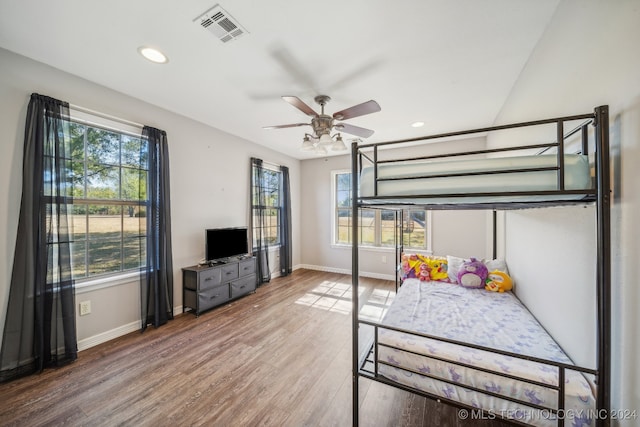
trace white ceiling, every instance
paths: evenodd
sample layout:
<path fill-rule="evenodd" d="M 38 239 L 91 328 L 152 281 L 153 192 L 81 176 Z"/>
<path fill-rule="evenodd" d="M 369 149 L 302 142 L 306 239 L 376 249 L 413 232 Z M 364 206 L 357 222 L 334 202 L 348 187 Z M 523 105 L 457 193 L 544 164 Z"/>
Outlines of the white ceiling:
<path fill-rule="evenodd" d="M 310 1 L 306 0 L 221 0 L 220 5 L 247 30 L 248 34 L 225 44 L 193 20 L 216 4 L 218 0 L 120 0 L 98 1 L 76 0 L 0 0 L 0 46 L 12 51 L 300 159 L 314 156 L 298 150 L 307 127 L 264 131 L 263 126 L 305 122 L 310 118 L 281 99 L 281 95 L 297 96 L 319 112 L 313 96 L 324 93 L 332 98 L 326 109 L 329 114 L 374 98 L 383 110 L 347 121 L 351 124 L 376 130 L 368 142 L 393 140 L 492 124 L 556 9 L 559 0 L 349 0 Z M 170 59 L 166 65 L 151 64 L 136 52 L 142 44 L 160 48 Z M 417 129 L 410 126 L 416 120 L 427 124 Z"/>

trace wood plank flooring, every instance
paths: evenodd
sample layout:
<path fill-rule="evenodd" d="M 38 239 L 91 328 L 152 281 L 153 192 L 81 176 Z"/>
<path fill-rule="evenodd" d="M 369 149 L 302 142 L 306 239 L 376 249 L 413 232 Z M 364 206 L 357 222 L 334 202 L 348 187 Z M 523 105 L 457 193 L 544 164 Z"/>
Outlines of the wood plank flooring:
<path fill-rule="evenodd" d="M 252 294 L 196 317 L 189 313 L 177 316 L 165 326 L 127 335 L 81 352 L 77 361 L 68 366 L 0 385 L 0 426 L 7 426 L 295 426 L 351 426 L 351 353 L 350 276 L 298 269 L 290 276 L 273 280 Z M 360 379 L 360 426 L 476 426 L 478 422 L 458 419 L 456 409 L 385 385 Z M 362 278 L 360 283 L 363 311 L 373 318 L 381 315 L 393 296 L 394 282 Z M 494 420 L 492 426 L 507 425 Z"/>

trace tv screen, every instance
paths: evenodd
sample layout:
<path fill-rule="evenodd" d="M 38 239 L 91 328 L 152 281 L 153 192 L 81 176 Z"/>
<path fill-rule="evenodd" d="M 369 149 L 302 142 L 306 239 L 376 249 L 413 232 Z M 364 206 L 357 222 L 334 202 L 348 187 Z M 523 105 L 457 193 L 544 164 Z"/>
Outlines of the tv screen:
<path fill-rule="evenodd" d="M 205 256 L 207 261 L 211 261 L 221 259 L 237 256 L 245 255 L 249 253 L 248 246 L 248 231 L 247 227 L 237 227 L 233 228 L 219 228 L 206 230 L 206 251 Z"/>

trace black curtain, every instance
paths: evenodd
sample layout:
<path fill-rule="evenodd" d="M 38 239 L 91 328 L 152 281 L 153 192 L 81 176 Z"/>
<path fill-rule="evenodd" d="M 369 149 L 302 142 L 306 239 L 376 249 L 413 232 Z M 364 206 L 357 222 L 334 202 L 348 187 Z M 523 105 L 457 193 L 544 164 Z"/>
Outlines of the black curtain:
<path fill-rule="evenodd" d="M 280 166 L 282 178 L 280 229 L 281 234 L 280 259 L 280 268 L 281 276 L 289 275 L 292 271 L 292 255 L 291 232 L 291 199 L 290 190 L 289 169 L 285 166 Z"/>
<path fill-rule="evenodd" d="M 141 153 L 141 159 L 148 159 L 148 167 L 147 180 L 140 179 L 141 186 L 146 184 L 147 199 L 145 223 L 146 235 L 146 261 L 141 278 L 141 310 L 142 332 L 149 324 L 158 327 L 173 319 L 173 278 L 169 181 L 169 162 L 167 136 L 165 132 L 148 126 L 143 127 L 142 139 L 147 141 L 147 153 Z"/>
<path fill-rule="evenodd" d="M 74 285 L 71 268 L 69 224 L 67 214 L 67 205 L 72 203 L 72 173 L 69 142 L 68 103 L 38 94 L 32 94 L 27 113 L 23 159 L 22 196 L 10 289 L 0 354 L 0 381 L 6 381 L 37 372 L 41 372 L 44 368 L 63 365 L 75 360 L 77 356 Z"/>
<path fill-rule="evenodd" d="M 268 245 L 266 241 L 267 216 L 266 213 L 265 186 L 263 160 L 256 158 L 251 158 L 251 168 L 252 172 L 250 193 L 251 195 L 251 213 L 250 217 L 251 227 L 255 243 L 254 252 L 257 262 L 257 267 L 258 285 L 265 283 L 270 281 L 271 277 L 268 258 Z"/>

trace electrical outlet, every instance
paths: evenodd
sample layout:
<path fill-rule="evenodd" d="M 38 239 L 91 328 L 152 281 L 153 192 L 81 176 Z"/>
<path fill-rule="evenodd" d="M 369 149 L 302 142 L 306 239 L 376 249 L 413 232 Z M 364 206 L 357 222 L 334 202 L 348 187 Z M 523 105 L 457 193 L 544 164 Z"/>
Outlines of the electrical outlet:
<path fill-rule="evenodd" d="M 82 316 L 87 315 L 91 313 L 91 302 L 89 301 L 82 301 L 84 302 L 80 302 L 79 307 L 80 312 L 80 316 Z"/>
<path fill-rule="evenodd" d="M 382 255 L 382 263 L 386 263 L 387 262 L 387 258 L 386 255 Z"/>

